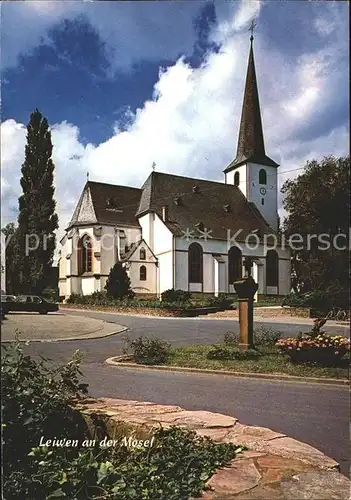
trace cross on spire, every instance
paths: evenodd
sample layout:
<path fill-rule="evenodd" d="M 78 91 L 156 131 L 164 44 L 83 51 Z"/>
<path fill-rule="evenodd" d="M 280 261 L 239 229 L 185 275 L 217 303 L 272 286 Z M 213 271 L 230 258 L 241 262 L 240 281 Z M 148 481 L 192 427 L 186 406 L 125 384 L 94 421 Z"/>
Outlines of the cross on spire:
<path fill-rule="evenodd" d="M 253 19 L 249 28 L 249 31 L 251 31 L 250 41 L 252 42 L 254 38 L 253 35 L 254 31 L 257 26 L 256 20 L 254 19 Z"/>

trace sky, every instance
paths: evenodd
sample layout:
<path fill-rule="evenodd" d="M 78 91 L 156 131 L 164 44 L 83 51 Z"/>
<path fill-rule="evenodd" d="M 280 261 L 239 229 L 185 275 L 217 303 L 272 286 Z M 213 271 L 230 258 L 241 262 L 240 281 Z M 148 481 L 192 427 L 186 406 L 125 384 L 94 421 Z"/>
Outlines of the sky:
<path fill-rule="evenodd" d="M 286 179 L 296 177 L 307 161 L 329 155 L 341 156 L 349 153 L 349 132 L 348 3 L 336 1 L 230 1 L 218 0 L 211 2 L 197 0 L 145 2 L 59 1 L 29 1 L 1 2 L 1 94 L 2 99 L 1 154 L 2 226 L 17 219 L 21 172 L 29 114 L 37 107 L 48 120 L 52 134 L 57 208 L 60 224 L 58 236 L 62 236 L 89 174 L 89 180 L 140 187 L 151 172 L 153 162 L 157 171 L 224 182 L 223 170 L 235 156 L 250 42 L 248 29 L 252 19 L 256 19 L 254 50 L 266 149 L 266 153 L 281 165 L 278 171 L 279 189 Z M 280 214 L 284 216 L 281 194 L 279 200 Z"/>

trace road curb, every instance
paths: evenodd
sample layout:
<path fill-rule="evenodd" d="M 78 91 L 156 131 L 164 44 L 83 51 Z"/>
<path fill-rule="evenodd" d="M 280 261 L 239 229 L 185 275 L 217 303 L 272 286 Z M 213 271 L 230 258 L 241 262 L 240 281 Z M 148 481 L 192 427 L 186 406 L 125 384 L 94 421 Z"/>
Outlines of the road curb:
<path fill-rule="evenodd" d="M 108 310 L 94 309 L 86 308 L 88 309 L 81 309 L 62 306 L 58 309 L 64 311 L 79 312 L 90 312 L 94 313 L 141 318 L 157 319 L 162 320 L 190 320 L 194 321 L 198 320 L 205 321 L 231 321 L 239 324 L 239 317 L 221 317 L 201 316 L 193 317 L 161 316 L 132 313 L 118 312 Z M 311 319 L 307 322 L 296 322 L 286 321 L 287 316 L 275 317 L 265 317 L 257 315 L 254 320 L 259 323 L 283 323 L 295 326 L 311 326 Z M 338 323 L 330 321 L 329 323 L 331 327 L 349 329 L 349 323 Z M 301 320 L 305 318 L 297 318 Z"/>
<path fill-rule="evenodd" d="M 122 333 L 128 330 L 128 327 L 124 327 L 117 325 L 115 329 L 111 332 L 101 332 L 102 329 L 91 332 L 81 336 L 75 336 L 63 338 L 47 339 L 23 339 L 25 338 L 18 339 L 19 342 L 23 342 L 30 343 L 35 342 L 48 343 L 68 341 L 90 340 L 104 338 L 108 337 L 113 335 Z M 14 339 L 10 340 L 2 340 L 1 338 L 1 343 L 9 343 L 14 342 Z"/>
<path fill-rule="evenodd" d="M 343 379 L 338 379 L 307 377 L 302 377 L 286 375 L 282 375 L 248 372 L 237 372 L 225 370 L 218 370 L 202 369 L 186 367 L 179 367 L 156 365 L 141 365 L 136 363 L 121 361 L 126 358 L 123 356 L 114 356 L 105 360 L 105 363 L 119 367 L 132 368 L 142 370 L 154 370 L 171 372 L 190 373 L 213 375 L 231 376 L 241 378 L 253 378 L 289 382 L 316 384 L 335 385 L 342 387 L 349 385 L 349 380 Z"/>

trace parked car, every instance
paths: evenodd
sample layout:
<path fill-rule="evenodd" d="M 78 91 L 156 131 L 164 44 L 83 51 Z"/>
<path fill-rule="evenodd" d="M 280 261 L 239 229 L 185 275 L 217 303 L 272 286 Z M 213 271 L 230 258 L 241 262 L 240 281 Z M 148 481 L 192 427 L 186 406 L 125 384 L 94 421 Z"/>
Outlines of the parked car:
<path fill-rule="evenodd" d="M 49 312 L 53 312 L 58 311 L 59 308 L 57 303 L 51 302 L 40 296 L 32 295 L 20 295 L 16 297 L 15 296 L 15 300 L 6 301 L 2 302 L 2 308 L 5 313 L 8 313 L 9 311 L 26 312 L 37 312 L 41 314 L 46 314 Z"/>
<path fill-rule="evenodd" d="M 1 293 L 1 304 L 0 309 L 1 317 L 3 318 L 5 314 L 6 313 L 8 312 L 8 308 L 6 304 L 7 303 L 16 301 L 16 297 L 13 295 L 5 294 Z"/>

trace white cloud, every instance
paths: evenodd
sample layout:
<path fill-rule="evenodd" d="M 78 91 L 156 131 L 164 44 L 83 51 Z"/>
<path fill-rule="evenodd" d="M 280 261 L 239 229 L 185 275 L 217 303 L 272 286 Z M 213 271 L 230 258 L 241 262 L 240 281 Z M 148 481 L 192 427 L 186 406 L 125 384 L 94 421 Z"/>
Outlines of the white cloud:
<path fill-rule="evenodd" d="M 203 4 L 199 2 L 157 2 L 157 8 L 153 8 L 148 2 L 103 2 L 26 0 L 19 2 L 4 2 L 2 6 L 2 67 L 6 68 L 17 65 L 19 55 L 28 54 L 41 43 L 50 43 L 48 36 L 49 29 L 64 19 L 73 20 L 83 15 L 96 31 L 105 46 L 107 56 L 113 73 L 116 69 L 129 70 L 134 63 L 144 59 L 155 60 L 176 58 L 182 53 L 191 52 L 195 37 L 192 21 L 194 16 L 198 14 Z M 182 32 L 179 37 L 179 28 L 181 24 Z"/>
<path fill-rule="evenodd" d="M 239 8 L 235 16 L 234 21 L 234 28 L 237 30 L 241 29 L 259 15 L 261 7 L 261 2 L 258 0 L 241 0 Z"/>

